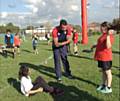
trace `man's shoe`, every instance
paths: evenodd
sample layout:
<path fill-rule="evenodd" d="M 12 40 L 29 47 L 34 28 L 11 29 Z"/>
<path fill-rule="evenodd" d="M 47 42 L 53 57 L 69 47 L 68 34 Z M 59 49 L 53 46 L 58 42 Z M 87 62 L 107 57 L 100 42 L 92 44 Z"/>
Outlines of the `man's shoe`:
<path fill-rule="evenodd" d="M 70 79 L 74 79 L 75 78 L 71 75 L 66 76 Z"/>
<path fill-rule="evenodd" d="M 58 77 L 57 82 L 61 83 L 63 81 L 61 80 L 63 79 L 59 78 Z"/>

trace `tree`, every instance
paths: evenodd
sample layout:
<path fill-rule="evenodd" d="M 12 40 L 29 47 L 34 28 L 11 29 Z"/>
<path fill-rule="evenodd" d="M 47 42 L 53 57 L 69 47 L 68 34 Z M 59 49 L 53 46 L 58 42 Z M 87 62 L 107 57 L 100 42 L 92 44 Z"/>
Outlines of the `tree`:
<path fill-rule="evenodd" d="M 90 28 L 88 31 L 88 35 L 90 36 L 93 35 L 93 32 Z"/>
<path fill-rule="evenodd" d="M 6 30 L 5 26 L 1 25 L 3 26 L 0 26 L 0 33 L 5 33 L 6 31 Z"/>
<path fill-rule="evenodd" d="M 49 21 L 44 24 L 44 25 L 47 30 L 50 31 L 52 27 L 52 23 Z"/>
<path fill-rule="evenodd" d="M 73 26 L 77 31 L 77 32 L 81 33 L 82 29 L 80 25 L 73 25 Z"/>
<path fill-rule="evenodd" d="M 120 33 L 120 18 L 115 18 L 117 19 L 113 19 L 112 25 L 115 30 L 119 33 Z"/>
<path fill-rule="evenodd" d="M 33 30 L 34 28 L 34 26 L 29 25 L 28 27 L 27 25 L 27 30 Z"/>
<path fill-rule="evenodd" d="M 5 25 L 7 26 L 1 25 L 0 28 L 0 33 L 5 33 L 6 31 L 6 29 L 10 29 L 12 32 L 13 33 L 17 33 L 19 31 L 19 27 L 14 25 L 13 23 L 9 23 L 7 24 Z"/>

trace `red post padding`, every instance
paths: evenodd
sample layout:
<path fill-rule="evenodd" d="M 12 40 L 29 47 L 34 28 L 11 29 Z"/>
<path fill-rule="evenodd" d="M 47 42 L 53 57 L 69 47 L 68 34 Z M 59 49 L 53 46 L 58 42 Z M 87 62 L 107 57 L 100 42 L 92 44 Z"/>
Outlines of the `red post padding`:
<path fill-rule="evenodd" d="M 82 14 L 82 42 L 81 40 L 82 44 L 87 44 L 88 43 L 88 39 L 87 28 L 87 0 L 81 0 L 81 8 L 82 12 L 81 10 Z"/>

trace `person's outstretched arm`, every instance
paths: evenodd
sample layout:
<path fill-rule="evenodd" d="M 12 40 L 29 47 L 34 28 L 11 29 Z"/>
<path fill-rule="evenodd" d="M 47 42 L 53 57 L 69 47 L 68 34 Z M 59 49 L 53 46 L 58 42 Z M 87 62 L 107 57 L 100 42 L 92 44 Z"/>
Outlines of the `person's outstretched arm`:
<path fill-rule="evenodd" d="M 31 90 L 27 92 L 28 96 L 31 94 L 34 94 L 39 92 L 43 92 L 43 88 L 39 88 L 35 90 Z"/>
<path fill-rule="evenodd" d="M 91 49 L 92 51 L 95 47 L 96 48 L 97 45 L 95 44 L 96 45 L 92 45 Z"/>

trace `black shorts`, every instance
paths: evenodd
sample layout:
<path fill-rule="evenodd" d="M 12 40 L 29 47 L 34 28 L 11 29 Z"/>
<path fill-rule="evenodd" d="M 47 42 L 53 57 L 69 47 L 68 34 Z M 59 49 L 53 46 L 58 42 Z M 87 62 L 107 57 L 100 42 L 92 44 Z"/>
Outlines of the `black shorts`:
<path fill-rule="evenodd" d="M 33 50 L 36 50 L 37 46 L 33 46 Z"/>
<path fill-rule="evenodd" d="M 51 38 L 47 38 L 48 42 L 50 39 Z"/>
<path fill-rule="evenodd" d="M 111 69 L 112 65 L 112 61 L 98 61 L 98 67 L 104 70 L 108 70 Z"/>
<path fill-rule="evenodd" d="M 14 46 L 13 45 L 10 45 L 6 46 L 6 48 L 14 48 Z"/>
<path fill-rule="evenodd" d="M 17 45 L 14 47 L 21 48 L 19 47 L 21 46 Z"/>

